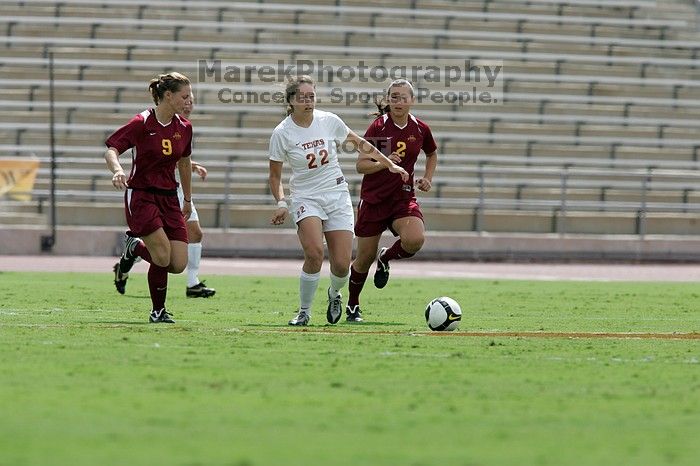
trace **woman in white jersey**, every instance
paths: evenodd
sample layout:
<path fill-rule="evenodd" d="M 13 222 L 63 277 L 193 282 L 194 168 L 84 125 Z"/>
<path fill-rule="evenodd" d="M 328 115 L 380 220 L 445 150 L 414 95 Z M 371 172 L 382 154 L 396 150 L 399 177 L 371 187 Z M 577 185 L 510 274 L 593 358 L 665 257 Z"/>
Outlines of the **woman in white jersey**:
<path fill-rule="evenodd" d="M 337 323 L 344 310 L 340 291 L 347 282 L 352 252 L 354 215 L 347 184 L 338 161 L 337 145 L 347 140 L 355 144 L 360 154 L 360 159 L 375 159 L 406 182 L 409 174 L 348 128 L 337 115 L 315 109 L 315 84 L 309 76 L 299 76 L 289 82 L 286 88 L 287 116 L 274 130 L 270 140 L 269 185 L 278 206 L 270 221 L 275 225 L 283 224 L 290 210 L 298 228 L 297 232 L 305 257 L 300 278 L 300 306 L 297 314 L 288 325 L 301 326 L 307 325 L 310 319 L 312 302 L 318 285 L 324 253 L 323 239 L 325 235 L 329 253 L 331 284 L 327 292 L 328 300 L 327 319 L 330 324 Z M 290 205 L 286 200 L 281 180 L 283 162 L 290 163 L 292 170 L 290 185 Z"/>

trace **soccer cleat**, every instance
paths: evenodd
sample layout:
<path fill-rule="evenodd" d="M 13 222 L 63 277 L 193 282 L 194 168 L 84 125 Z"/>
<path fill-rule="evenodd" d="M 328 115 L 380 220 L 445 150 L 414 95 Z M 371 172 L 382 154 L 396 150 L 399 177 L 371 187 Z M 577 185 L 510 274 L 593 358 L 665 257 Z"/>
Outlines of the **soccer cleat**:
<path fill-rule="evenodd" d="M 342 315 L 343 304 L 342 303 L 342 296 L 339 292 L 336 297 L 332 298 L 331 295 L 331 288 L 329 287 L 327 292 L 328 296 L 327 321 L 331 324 L 336 324 L 340 319 Z"/>
<path fill-rule="evenodd" d="M 164 307 L 158 311 L 152 310 L 149 317 L 149 322 L 152 323 L 176 323 L 172 318 L 171 314 L 168 313 Z"/>
<path fill-rule="evenodd" d="M 120 267 L 120 262 L 118 262 L 114 265 L 113 270 L 115 274 L 114 284 L 119 294 L 125 294 L 125 289 L 128 278 L 128 273 L 122 273 Z"/>
<path fill-rule="evenodd" d="M 390 267 L 388 262 L 382 261 L 382 255 L 386 252 L 388 248 L 382 248 L 379 252 L 377 259 L 376 269 L 374 276 L 374 284 L 376 288 L 380 289 L 385 287 L 389 279 L 389 273 Z"/>
<path fill-rule="evenodd" d="M 307 311 L 300 310 L 296 316 L 288 322 L 288 325 L 293 326 L 307 326 L 310 320 L 310 316 L 307 312 Z"/>
<path fill-rule="evenodd" d="M 201 297 L 202 298 L 207 298 L 215 295 L 216 292 L 215 289 L 206 287 L 203 281 L 192 287 L 187 287 L 186 292 L 186 297 L 191 298 Z"/>
<path fill-rule="evenodd" d="M 362 314 L 359 305 L 352 306 L 352 308 L 348 305 L 346 308 L 346 321 L 352 323 L 363 322 Z"/>
<path fill-rule="evenodd" d="M 140 257 L 135 255 L 134 252 L 135 248 L 141 240 L 138 238 L 127 235 L 124 250 L 120 259 L 119 268 L 122 274 L 127 274 Z"/>

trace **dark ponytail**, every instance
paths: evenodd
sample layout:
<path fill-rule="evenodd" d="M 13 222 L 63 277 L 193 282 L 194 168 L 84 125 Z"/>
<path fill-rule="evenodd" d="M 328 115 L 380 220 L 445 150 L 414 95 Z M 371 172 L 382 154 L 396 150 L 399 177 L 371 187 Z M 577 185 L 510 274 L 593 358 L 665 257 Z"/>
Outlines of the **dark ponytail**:
<path fill-rule="evenodd" d="M 148 88 L 154 102 L 157 106 L 162 100 L 166 91 L 178 92 L 183 85 L 190 85 L 190 80 L 185 76 L 176 72 L 172 72 L 167 74 L 162 74 L 155 78 L 151 79 Z"/>
<path fill-rule="evenodd" d="M 390 96 L 392 87 L 403 86 L 407 86 L 410 91 L 411 97 L 415 97 L 413 86 L 409 80 L 401 78 L 392 81 L 387 90 L 384 96 L 380 99 L 375 98 L 374 102 L 378 109 L 378 111 L 371 114 L 375 117 L 381 116 L 390 112 L 391 110 L 388 97 Z"/>
<path fill-rule="evenodd" d="M 293 113 L 293 108 L 291 104 L 291 100 L 298 91 L 301 84 L 309 84 L 315 88 L 315 83 L 311 77 L 307 75 L 302 75 L 294 77 L 288 80 L 285 90 L 286 114 L 289 115 Z"/>

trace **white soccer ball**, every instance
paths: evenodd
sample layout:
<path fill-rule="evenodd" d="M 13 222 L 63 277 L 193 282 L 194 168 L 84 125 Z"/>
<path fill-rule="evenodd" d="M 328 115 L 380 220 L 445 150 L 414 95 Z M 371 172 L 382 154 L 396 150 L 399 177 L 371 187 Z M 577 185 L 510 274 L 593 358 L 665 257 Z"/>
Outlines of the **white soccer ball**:
<path fill-rule="evenodd" d="M 461 320 L 462 313 L 459 305 L 454 299 L 447 297 L 441 297 L 433 300 L 427 305 L 425 312 L 425 316 L 428 327 L 434 331 L 452 331 L 457 329 Z"/>

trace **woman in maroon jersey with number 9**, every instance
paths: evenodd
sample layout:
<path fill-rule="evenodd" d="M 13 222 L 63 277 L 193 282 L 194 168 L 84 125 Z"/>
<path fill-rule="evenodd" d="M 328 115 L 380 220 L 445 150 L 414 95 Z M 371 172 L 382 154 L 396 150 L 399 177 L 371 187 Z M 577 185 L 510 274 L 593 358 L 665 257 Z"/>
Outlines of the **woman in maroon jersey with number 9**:
<path fill-rule="evenodd" d="M 148 283 L 153 307 L 148 320 L 153 323 L 173 323 L 170 313 L 165 308 L 168 273 L 181 273 L 187 265 L 187 230 L 185 222 L 191 211 L 191 165 L 192 127 L 188 120 L 180 116 L 188 105 L 192 105 L 192 92 L 189 79 L 180 73 L 171 72 L 152 79 L 148 87 L 156 107 L 146 110 L 135 116 L 106 140 L 107 149 L 104 156 L 110 170 L 113 174 L 112 182 L 116 189 L 125 189 L 125 211 L 129 230 L 124 252 L 119 263 L 115 267 L 115 284 L 127 275 L 138 256 L 149 262 Z M 118 160 L 118 155 L 132 148 L 132 167 L 128 180 Z M 183 207 L 180 209 L 174 172 L 176 165 L 179 172 L 184 198 Z"/>
<path fill-rule="evenodd" d="M 356 164 L 358 172 L 364 174 L 355 229 L 355 233 L 358 238 L 356 257 L 351 266 L 349 285 L 349 295 L 346 312 L 348 322 L 362 322 L 362 316 L 359 304 L 359 296 L 366 280 L 372 263 L 377 259 L 374 283 L 377 288 L 384 288 L 389 278 L 389 261 L 410 258 L 420 250 L 424 242 L 424 229 L 423 216 L 415 197 L 414 187 L 414 167 L 421 149 L 427 157 L 424 174 L 415 183 L 419 190 L 427 192 L 431 189 L 432 179 L 437 162 L 437 148 L 429 126 L 410 114 L 411 105 L 415 102 L 414 91 L 410 81 L 399 79 L 392 82 L 388 89 L 386 99 L 378 103 L 379 115 L 369 126 L 364 137 L 399 166 L 405 169 L 411 177 L 405 183 L 398 177 L 393 176 L 377 162 L 360 159 Z M 382 249 L 377 256 L 377 251 L 382 233 L 387 229 L 400 238 L 390 247 Z"/>

